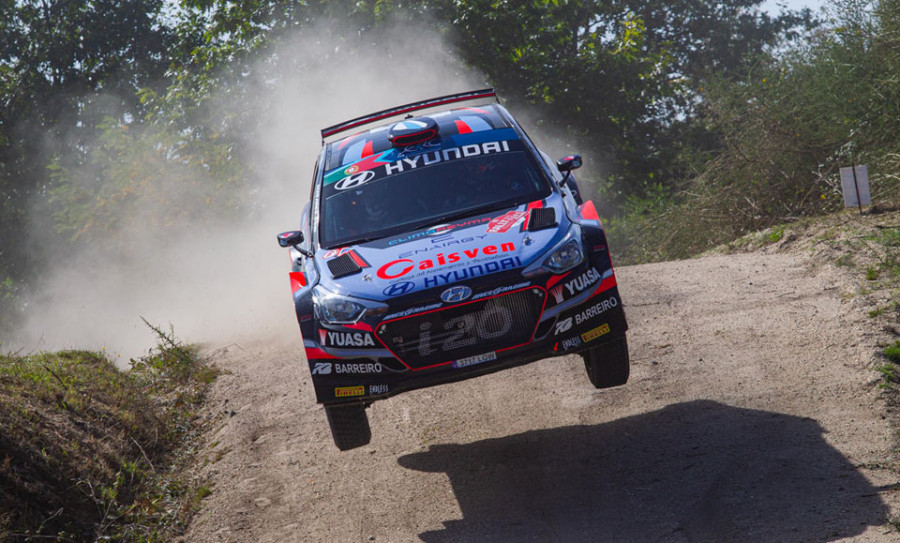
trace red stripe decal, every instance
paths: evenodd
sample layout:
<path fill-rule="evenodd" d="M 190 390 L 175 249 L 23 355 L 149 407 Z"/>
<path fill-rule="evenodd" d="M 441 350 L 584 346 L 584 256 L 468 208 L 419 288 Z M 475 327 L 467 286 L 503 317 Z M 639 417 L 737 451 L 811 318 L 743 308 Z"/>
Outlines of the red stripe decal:
<path fill-rule="evenodd" d="M 588 201 L 582 204 L 579 208 L 582 218 L 588 220 L 592 220 L 601 221 L 598 215 L 595 207 L 592 201 L 588 200 Z"/>
<path fill-rule="evenodd" d="M 459 120 L 455 120 L 456 127 L 459 134 L 464 134 L 471 133 L 472 131 L 471 127 L 463 121 Z"/>
<path fill-rule="evenodd" d="M 348 324 L 344 325 L 345 328 L 373 332 L 373 326 L 363 323 L 357 323 L 355 324 Z"/>
<path fill-rule="evenodd" d="M 617 286 L 617 283 L 615 275 L 612 275 L 601 282 L 595 290 L 591 296 L 592 299 L 595 296 L 612 288 Z"/>
<path fill-rule="evenodd" d="M 290 279 L 292 292 L 293 293 L 307 285 L 307 281 L 304 272 L 289 272 Z"/>
<path fill-rule="evenodd" d="M 356 134 L 349 136 L 344 139 L 339 143 L 337 148 L 339 149 L 343 149 L 347 144 L 359 135 L 360 134 Z"/>
<path fill-rule="evenodd" d="M 322 349 L 310 347 L 305 347 L 306 354 L 307 360 L 318 359 L 337 359 L 338 357 L 329 354 L 322 350 Z"/>
<path fill-rule="evenodd" d="M 546 289 L 548 290 L 569 275 L 572 271 L 564 273 L 566 274 L 552 276 L 548 281 L 546 285 Z"/>
<path fill-rule="evenodd" d="M 532 209 L 543 208 L 543 202 L 544 201 L 540 200 L 529 203 L 526 208 L 526 212 L 527 214 L 522 224 L 520 231 L 523 232 L 527 231 L 531 213 Z"/>
<path fill-rule="evenodd" d="M 348 253 L 357 265 L 362 268 L 366 268 L 370 266 L 368 262 L 363 259 L 354 249 Z"/>
<path fill-rule="evenodd" d="M 373 142 L 374 141 L 370 140 L 365 143 L 365 144 L 361 153 L 361 157 L 364 158 L 370 156 L 374 153 L 373 148 Z"/>

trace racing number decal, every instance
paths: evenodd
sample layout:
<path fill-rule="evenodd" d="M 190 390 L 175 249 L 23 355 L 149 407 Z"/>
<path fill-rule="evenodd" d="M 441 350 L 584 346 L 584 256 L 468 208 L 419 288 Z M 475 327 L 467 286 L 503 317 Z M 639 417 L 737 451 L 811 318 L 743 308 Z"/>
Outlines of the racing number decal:
<path fill-rule="evenodd" d="M 490 340 L 498 338 L 508 333 L 512 327 L 512 316 L 508 308 L 497 305 L 492 305 L 479 312 L 465 315 L 449 319 L 443 326 L 446 338 L 440 345 L 440 350 L 445 352 L 473 345 L 480 340 Z M 418 351 L 420 356 L 427 356 L 434 353 L 437 349 L 432 346 L 432 324 L 424 321 L 420 326 Z"/>

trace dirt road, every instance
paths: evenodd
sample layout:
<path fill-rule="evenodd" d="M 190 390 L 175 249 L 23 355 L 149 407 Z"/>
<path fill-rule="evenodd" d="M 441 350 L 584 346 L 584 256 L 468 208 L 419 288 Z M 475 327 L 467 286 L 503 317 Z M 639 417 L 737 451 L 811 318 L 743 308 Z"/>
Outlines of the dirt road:
<path fill-rule="evenodd" d="M 896 443 L 872 367 L 876 338 L 841 271 L 814 265 L 803 256 L 748 254 L 621 268 L 617 272 L 631 327 L 632 375 L 627 386 L 599 392 L 590 386 L 579 357 L 555 358 L 469 381 L 414 392 L 374 404 L 369 411 L 373 434 L 372 445 L 342 454 L 333 446 L 322 409 L 316 406 L 298 332 L 238 341 L 218 361 L 230 374 L 220 377 L 210 401 L 216 416 L 205 457 L 214 490 L 183 540 L 193 542 L 668 542 L 900 541 L 900 533 L 888 523 L 900 513 L 900 497 L 890 451 Z"/>

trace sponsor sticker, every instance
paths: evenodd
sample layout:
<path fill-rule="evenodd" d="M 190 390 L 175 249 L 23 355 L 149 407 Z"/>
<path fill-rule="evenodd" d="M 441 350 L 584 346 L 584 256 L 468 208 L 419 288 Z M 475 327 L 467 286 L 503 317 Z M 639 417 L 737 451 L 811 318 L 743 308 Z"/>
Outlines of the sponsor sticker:
<path fill-rule="evenodd" d="M 311 371 L 312 375 L 328 375 L 332 373 L 332 367 L 331 363 L 325 362 L 317 362 Z"/>
<path fill-rule="evenodd" d="M 604 313 L 609 310 L 618 306 L 618 299 L 614 296 L 599 302 L 579 313 L 575 315 L 575 324 L 579 325 L 588 320 L 596 317 Z"/>
<path fill-rule="evenodd" d="M 610 329 L 608 324 L 604 324 L 600 326 L 586 332 L 581 335 L 581 339 L 585 342 L 589 342 L 599 337 L 608 333 Z"/>
<path fill-rule="evenodd" d="M 558 335 L 564 333 L 568 331 L 572 328 L 573 324 L 573 317 L 568 317 L 561 320 L 556 323 L 554 335 Z"/>
<path fill-rule="evenodd" d="M 327 347 L 347 348 L 356 347 L 374 347 L 375 343 L 371 334 L 360 332 L 342 332 L 319 329 L 320 343 Z"/>
<path fill-rule="evenodd" d="M 564 350 L 572 349 L 581 345 L 583 340 L 579 337 L 574 337 L 563 340 L 561 344 Z"/>
<path fill-rule="evenodd" d="M 489 361 L 496 360 L 497 357 L 496 352 L 490 352 L 459 359 L 452 363 L 452 367 L 457 369 L 483 363 Z"/>
<path fill-rule="evenodd" d="M 340 374 L 357 374 L 380 373 L 383 371 L 383 366 L 377 362 L 338 362 L 334 363 L 326 362 L 316 362 L 311 372 L 314 375 L 329 375 L 333 373 Z"/>
<path fill-rule="evenodd" d="M 342 255 L 351 250 L 351 248 L 347 247 L 341 247 L 343 248 L 332 249 L 324 253 L 323 258 L 328 259 L 335 258 Z"/>
<path fill-rule="evenodd" d="M 384 394 L 389 392 L 389 385 L 385 384 L 379 384 L 375 385 L 369 385 L 369 394 L 371 395 L 380 394 Z"/>
<path fill-rule="evenodd" d="M 481 224 L 490 221 L 490 217 L 480 217 L 482 218 L 467 219 L 460 222 L 449 224 L 444 224 L 432 227 L 426 230 L 414 233 L 398 238 L 392 240 L 388 242 L 388 246 L 392 246 L 423 238 L 441 235 L 445 235 L 458 228 L 464 228 Z M 467 242 L 464 238 L 461 242 Z M 447 245 L 451 244 L 448 241 Z"/>
<path fill-rule="evenodd" d="M 503 233 L 507 232 L 527 216 L 527 212 L 523 211 L 510 211 L 501 216 L 491 219 L 488 226 L 487 233 Z"/>
<path fill-rule="evenodd" d="M 518 284 L 501 287 L 498 287 L 489 291 L 486 291 L 472 296 L 472 300 L 480 299 L 486 297 L 490 297 L 514 290 L 516 290 L 530 286 L 531 282 L 523 282 Z"/>
<path fill-rule="evenodd" d="M 570 296 L 583 291 L 597 282 L 601 279 L 601 274 L 593 267 L 571 281 L 564 284 L 565 288 Z"/>
<path fill-rule="evenodd" d="M 337 387 L 334 389 L 335 393 L 335 397 L 344 397 L 365 396 L 365 386 L 359 385 L 361 386 L 341 387 Z"/>
<path fill-rule="evenodd" d="M 563 291 L 564 285 L 559 285 L 549 290 L 554 298 L 557 304 L 562 303 L 564 299 Z"/>
<path fill-rule="evenodd" d="M 479 257 L 498 258 L 504 253 L 510 252 L 514 254 L 517 252 L 514 242 L 506 242 L 499 245 L 478 246 L 457 252 L 450 252 L 446 254 L 439 252 L 435 257 L 418 260 L 404 258 L 393 260 L 379 267 L 376 274 L 379 278 L 387 280 L 394 279 L 405 276 L 414 270 L 425 271 L 435 270 L 458 263 L 462 265 L 468 262 L 477 261 Z M 508 257 L 502 262 L 514 260 Z M 513 263 L 512 268 L 520 264 Z"/>
<path fill-rule="evenodd" d="M 346 373 L 358 374 L 373 373 L 381 373 L 383 370 L 383 366 L 377 362 L 369 362 L 353 363 L 347 362 L 349 363 L 334 363 L 335 372 L 339 374 Z"/>
<path fill-rule="evenodd" d="M 431 304 L 431 305 L 415 307 L 399 312 L 390 314 L 384 317 L 383 321 L 386 321 L 397 318 L 411 315 L 427 311 L 441 307 L 443 304 L 441 303 Z"/>

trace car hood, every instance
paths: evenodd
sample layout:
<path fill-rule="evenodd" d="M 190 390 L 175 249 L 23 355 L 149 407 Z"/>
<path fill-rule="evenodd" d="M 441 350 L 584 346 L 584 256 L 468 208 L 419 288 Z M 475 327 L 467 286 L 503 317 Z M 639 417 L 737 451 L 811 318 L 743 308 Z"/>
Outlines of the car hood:
<path fill-rule="evenodd" d="M 315 257 L 320 273 L 320 283 L 334 292 L 379 301 L 389 301 L 397 297 L 501 273 L 519 272 L 541 257 L 564 237 L 570 226 L 561 197 L 554 193 L 546 199 L 503 209 L 364 243 L 335 249 L 317 251 Z"/>

